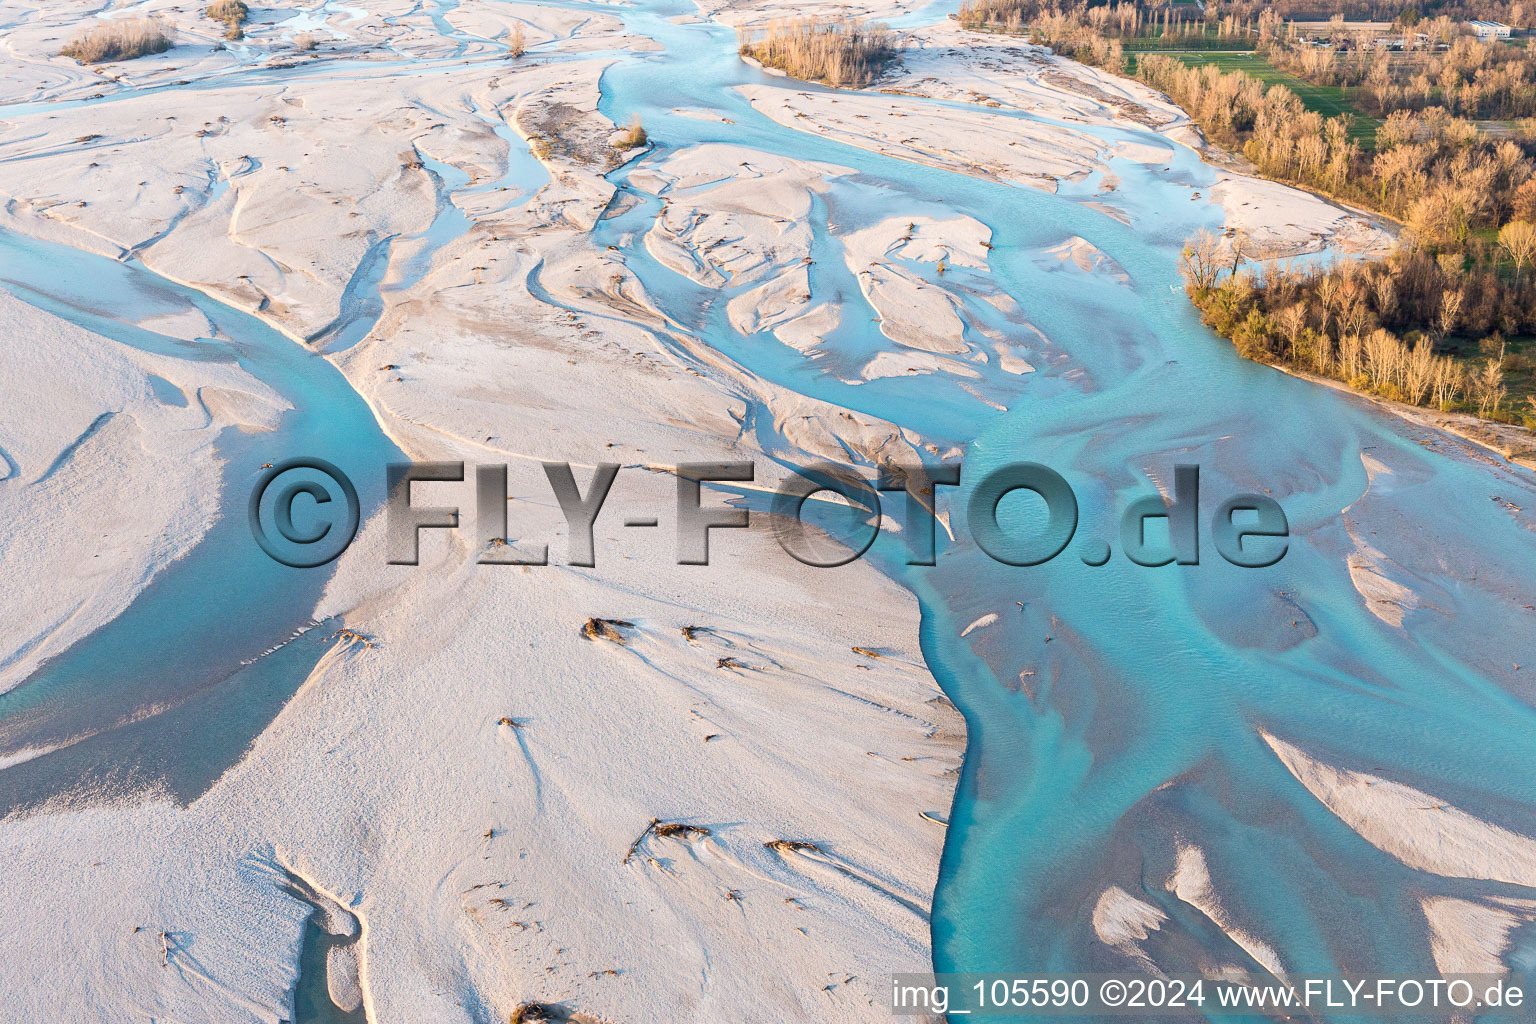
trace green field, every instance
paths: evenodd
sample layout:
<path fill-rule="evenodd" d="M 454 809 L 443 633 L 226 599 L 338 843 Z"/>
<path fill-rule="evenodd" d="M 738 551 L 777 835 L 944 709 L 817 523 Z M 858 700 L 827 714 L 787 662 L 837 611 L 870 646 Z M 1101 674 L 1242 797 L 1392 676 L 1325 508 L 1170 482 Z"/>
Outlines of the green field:
<path fill-rule="evenodd" d="M 1226 51 L 1252 48 L 1252 43 L 1239 39 L 1219 36 L 1214 28 L 1200 35 L 1174 33 L 1164 36 L 1156 34 L 1151 35 L 1122 37 L 1121 41 L 1124 51 L 1128 53 L 1146 51 L 1178 51 L 1182 50 L 1201 51 Z"/>
<path fill-rule="evenodd" d="M 1213 64 L 1225 71 L 1241 71 L 1258 79 L 1267 85 L 1282 84 L 1295 93 L 1307 108 L 1328 117 L 1348 113 L 1354 118 L 1349 135 L 1365 149 L 1374 149 L 1375 133 L 1381 122 L 1377 119 L 1366 116 L 1352 106 L 1343 87 L 1315 85 L 1279 69 L 1252 52 L 1165 51 L 1166 55 L 1173 57 L 1192 67 Z"/>

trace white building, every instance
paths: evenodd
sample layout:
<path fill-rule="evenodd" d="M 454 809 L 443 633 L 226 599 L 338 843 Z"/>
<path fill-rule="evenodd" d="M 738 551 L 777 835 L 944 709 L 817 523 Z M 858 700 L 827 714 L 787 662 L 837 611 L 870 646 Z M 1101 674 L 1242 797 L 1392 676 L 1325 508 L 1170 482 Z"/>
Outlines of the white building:
<path fill-rule="evenodd" d="M 1472 29 L 1479 39 L 1486 41 L 1493 39 L 1508 39 L 1511 35 L 1511 27 L 1500 23 L 1481 20 L 1473 20 L 1466 23 Z"/>

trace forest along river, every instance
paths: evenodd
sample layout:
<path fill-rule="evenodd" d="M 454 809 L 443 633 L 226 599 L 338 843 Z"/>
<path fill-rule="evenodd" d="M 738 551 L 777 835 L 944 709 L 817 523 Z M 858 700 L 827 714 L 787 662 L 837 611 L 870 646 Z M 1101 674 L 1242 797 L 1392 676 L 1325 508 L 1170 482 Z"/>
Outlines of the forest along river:
<path fill-rule="evenodd" d="M 625 56 L 604 75 L 602 111 L 620 125 L 639 114 L 656 148 L 610 177 L 637 202 L 593 231 L 598 249 L 617 244 L 660 310 L 755 373 L 804 394 L 889 420 L 938 443 L 966 445 L 965 482 L 1008 460 L 1040 461 L 1067 477 L 1082 509 L 1078 538 L 1110 541 L 1116 556 L 1098 569 L 1081 561 L 1077 542 L 1048 565 L 1019 570 L 995 563 L 969 541 L 962 485 L 949 500 L 956 533 L 933 568 L 908 568 L 888 550 L 883 563 L 919 597 L 927 663 L 968 720 L 969 739 L 932 917 L 939 970 L 1074 971 L 1124 966 L 1094 934 L 1093 907 L 1111 884 L 1161 908 L 1182 938 L 1158 946 L 1165 970 L 1272 960 L 1289 971 L 1434 971 L 1421 899 L 1470 893 L 1476 883 L 1414 871 L 1361 838 L 1295 780 L 1260 731 L 1332 762 L 1397 780 L 1526 833 L 1536 832 L 1536 730 L 1525 677 L 1509 668 L 1529 642 L 1536 564 L 1528 530 L 1493 495 L 1536 509 L 1526 476 L 1426 450 L 1427 436 L 1333 392 L 1244 361 L 1202 327 L 1178 288 L 1177 250 L 1191 232 L 1218 224 L 1217 208 L 1189 197 L 1214 176 L 1192 153 L 1147 130 L 1075 128 L 1167 151 L 1157 165 L 1110 159 L 1130 227 L 1089 207 L 1100 179 L 1064 183 L 1055 196 L 888 158 L 782 126 L 754 112 L 734 86 L 770 80 L 736 59 L 734 33 L 713 25 L 671 23 L 694 8 L 679 0 L 634 6 L 552 4 L 616 15 L 664 49 Z M 93 737 L 0 770 L 0 813 L 63 791 L 161 783 L 184 800 L 203 791 L 270 721 L 319 657 L 323 628 L 303 633 L 327 574 L 286 571 L 254 550 L 242 505 L 266 452 L 320 454 L 367 484 L 395 451 L 333 366 L 259 322 L 130 265 L 8 235 L 0 236 L 0 284 L 25 299 L 122 343 L 238 360 L 295 406 L 276 435 L 225 434 L 224 516 L 190 556 L 164 570 L 124 614 L 0 699 L 0 758 L 91 732 Z M 766 333 L 743 338 L 727 324 L 724 299 L 653 260 L 642 240 L 661 202 L 628 182 L 633 171 L 709 142 L 850 168 L 816 201 L 813 292 L 844 310 L 821 358 L 810 359 Z M 993 232 L 986 273 L 893 258 L 964 305 L 967 317 L 1032 350 L 1037 371 L 1020 377 L 989 361 L 966 389 L 944 373 L 859 380 L 851 369 L 896 346 L 882 335 L 842 255 L 842 236 L 888 218 L 973 216 Z M 1201 465 L 1202 518 L 1237 491 L 1270 492 L 1290 517 L 1290 553 L 1272 569 L 1237 569 L 1216 556 L 1204 524 L 1201 565 L 1147 570 L 1118 552 L 1118 514 L 1187 461 Z M 1392 573 L 1413 591 L 1401 629 L 1375 614 L 1352 581 L 1349 564 L 1375 551 L 1403 565 Z M 1200 850 L 1223 916 L 1218 926 L 1165 888 L 1181 861 L 1174 838 Z M 221 338 L 187 347 L 131 325 L 147 315 L 192 307 L 208 316 Z M 1046 252 L 1077 235 L 1116 261 L 1123 274 L 1086 274 Z M 1040 510 L 1023 497 L 1002 505 L 1009 527 L 1030 530 Z M 1004 290 L 1019 306 L 1007 312 L 969 293 L 967 287 Z M 1517 931 L 1517 962 L 1536 963 L 1536 942 Z M 711 111 L 735 123 L 674 115 L 677 107 Z M 908 18 L 915 25 L 944 15 L 942 5 Z M 1518 885 L 1488 885 L 1488 892 L 1530 896 Z M 363 316 L 379 307 L 366 293 L 353 306 Z M 360 337 L 355 322 L 334 337 L 344 345 Z M 381 496 L 364 488 L 365 517 Z"/>

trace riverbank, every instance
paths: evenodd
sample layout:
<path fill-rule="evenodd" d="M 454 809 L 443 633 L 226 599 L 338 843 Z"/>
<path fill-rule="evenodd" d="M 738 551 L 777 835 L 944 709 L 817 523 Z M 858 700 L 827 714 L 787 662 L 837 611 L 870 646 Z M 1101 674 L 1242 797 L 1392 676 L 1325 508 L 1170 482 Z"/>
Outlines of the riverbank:
<path fill-rule="evenodd" d="M 1292 376 L 1354 396 L 1390 414 L 1417 426 L 1429 428 L 1463 439 L 1503 457 L 1507 461 L 1536 471 L 1536 440 L 1530 430 L 1484 419 L 1465 413 L 1446 412 L 1394 401 L 1372 393 L 1352 388 L 1341 382 L 1279 363 L 1269 363 L 1273 368 Z"/>
<path fill-rule="evenodd" d="M 1433 389 L 1440 409 L 1476 409 L 1477 416 L 1506 421 L 1486 434 L 1536 425 L 1521 399 L 1534 401 L 1529 348 L 1536 325 L 1536 292 L 1522 278 L 1536 232 L 1520 195 L 1530 191 L 1536 152 L 1528 135 L 1497 143 L 1480 137 L 1474 122 L 1452 118 L 1439 106 L 1419 113 L 1396 112 L 1363 157 L 1346 115 L 1330 118 L 1309 109 L 1283 85 L 1269 86 L 1239 70 L 1204 74 L 1167 55 L 1143 53 L 1133 76 L 1193 111 L 1197 140 L 1227 164 L 1248 165 L 1268 182 L 1304 189 L 1395 234 L 1393 225 L 1406 231 L 1409 245 L 1371 263 L 1310 267 L 1298 276 L 1282 265 L 1277 275 L 1238 278 L 1243 264 L 1272 265 L 1278 255 L 1259 223 L 1231 215 L 1223 238 L 1197 232 L 1184 254 L 1188 291 L 1207 323 L 1259 362 L 1281 355 L 1328 376 L 1396 398 L 1415 391 L 1413 402 L 1423 401 L 1427 387 L 1406 387 L 1391 365 L 1404 365 L 1411 347 L 1447 382 Z M 1065 35 L 1060 25 L 1046 33 L 1068 55 L 1130 79 L 1119 43 L 1080 23 Z M 1348 357 L 1348 372 L 1337 372 L 1328 350 L 1360 350 L 1363 338 L 1384 356 L 1371 355 L 1368 375 Z M 1349 330 L 1332 306 L 1337 294 L 1350 295 Z M 1480 184 L 1456 191 L 1471 171 L 1448 174 L 1453 164 L 1481 174 Z M 1382 256 L 1359 247 L 1333 246 L 1335 255 Z M 1346 193 L 1375 212 L 1366 214 L 1337 198 Z M 1518 409 L 1502 408 L 1507 396 Z"/>
<path fill-rule="evenodd" d="M 1384 213 L 1355 208 L 1329 194 L 1274 177 L 1247 177 L 1237 180 L 1223 178 L 1211 191 L 1227 211 L 1225 230 L 1220 237 L 1202 235 L 1190 240 L 1197 252 L 1187 266 L 1192 299 L 1217 331 L 1234 342 L 1245 356 L 1277 366 L 1274 349 L 1312 351 L 1325 341 L 1336 350 L 1346 345 L 1337 326 L 1329 330 L 1330 302 L 1294 305 L 1295 279 L 1282 261 L 1307 253 L 1283 227 L 1277 231 L 1272 212 L 1259 212 L 1285 201 L 1255 202 L 1260 195 L 1293 196 L 1304 190 L 1339 210 L 1350 227 L 1327 240 L 1329 253 L 1375 261 L 1396 253 L 1394 235 L 1404 226 Z M 1496 414 L 1505 395 L 1484 366 L 1498 363 L 1504 380 L 1515 385 L 1511 405 L 1523 406 L 1522 398 L 1529 389 L 1528 339 L 1518 339 L 1507 348 L 1496 329 L 1491 333 L 1491 352 L 1486 343 L 1488 322 L 1495 319 L 1507 330 L 1519 330 L 1518 299 L 1512 316 L 1504 282 L 1500 281 L 1496 262 L 1489 267 L 1485 247 L 1475 250 L 1469 267 L 1467 254 L 1456 250 L 1439 257 L 1439 261 L 1420 260 L 1439 283 L 1429 287 L 1419 280 L 1410 292 L 1403 279 L 1424 278 L 1424 266 L 1399 274 L 1396 265 L 1401 257 L 1377 265 L 1393 268 L 1387 277 L 1352 287 L 1343 277 L 1343 291 L 1366 290 L 1364 309 L 1371 321 L 1360 320 L 1353 333 L 1363 336 L 1376 326 L 1376 316 L 1404 331 L 1402 324 L 1387 319 L 1405 307 L 1420 310 L 1417 330 L 1408 330 L 1406 342 L 1389 339 L 1401 362 L 1420 333 L 1441 339 L 1436 347 L 1455 353 L 1447 371 L 1454 371 L 1460 383 L 1445 386 L 1451 401 L 1491 407 Z M 1434 419 L 1459 436 L 1470 437 L 1520 462 L 1529 446 L 1529 428 L 1454 411 L 1441 412 L 1422 409 L 1413 422 Z M 1241 315 L 1253 296 L 1228 295 L 1211 282 L 1229 262 L 1234 274 L 1242 264 L 1279 269 L 1284 276 L 1273 302 L 1264 297 L 1270 281 L 1256 281 L 1262 325 Z M 1206 139 L 1192 122 L 1180 138 L 1214 163 L 1253 172 L 1250 161 Z M 1480 337 L 1476 330 L 1448 345 L 1445 338 L 1457 324 L 1458 309 L 1469 323 L 1473 320 L 1463 311 L 1477 305 L 1485 333 Z M 1394 383 L 1379 406 L 1392 413 L 1415 407 L 1389 397 L 1404 390 Z M 1281 306 L 1289 303 L 1286 316 L 1302 311 L 1303 319 L 1280 328 Z M 1318 380 L 1331 371 L 1325 356 L 1315 376 L 1300 368 L 1300 376 Z M 1506 163 L 1519 157 L 1519 150 L 1499 156 Z M 1131 82 L 1139 79 L 1101 72 L 1103 76 Z M 1519 297 L 1519 277 L 1507 291 Z M 1502 307 L 1501 315 L 1494 317 L 1487 310 Z M 1234 302 L 1240 305 L 1235 315 L 1227 306 Z M 1372 377 L 1381 375 L 1373 358 Z M 1289 340 L 1277 340 L 1282 333 L 1289 333 Z M 1150 116 L 1137 118 L 1154 125 Z M 984 95 L 971 88 L 972 97 Z M 1472 395 L 1479 388 L 1487 394 Z"/>

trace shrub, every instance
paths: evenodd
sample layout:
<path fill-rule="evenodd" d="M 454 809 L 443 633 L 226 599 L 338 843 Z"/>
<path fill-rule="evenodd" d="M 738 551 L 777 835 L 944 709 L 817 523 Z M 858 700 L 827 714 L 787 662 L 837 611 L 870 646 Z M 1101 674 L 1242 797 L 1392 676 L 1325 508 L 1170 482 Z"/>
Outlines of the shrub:
<path fill-rule="evenodd" d="M 205 10 L 205 16 L 213 20 L 221 22 L 230 27 L 243 25 L 249 15 L 249 10 L 246 4 L 240 0 L 215 0 Z"/>
<path fill-rule="evenodd" d="M 213 20 L 221 22 L 226 26 L 225 36 L 227 40 L 237 41 L 244 38 L 243 25 L 249 16 L 249 10 L 243 0 L 215 0 L 205 11 L 205 16 Z"/>
<path fill-rule="evenodd" d="M 514 27 L 508 42 L 508 53 L 511 58 L 520 58 L 526 51 L 526 40 L 523 28 L 520 24 Z"/>
<path fill-rule="evenodd" d="M 861 88 L 873 82 L 896 56 L 893 36 L 885 25 L 868 23 L 852 18 L 838 20 L 806 18 L 772 21 L 763 37 L 754 39 L 744 31 L 741 36 L 741 53 L 799 79 L 824 82 L 835 87 Z"/>
<path fill-rule="evenodd" d="M 313 34 L 308 33 L 304 33 L 294 37 L 294 48 L 300 52 L 308 52 L 314 50 L 319 42 Z"/>
<path fill-rule="evenodd" d="M 638 116 L 635 115 L 629 126 L 615 143 L 616 148 L 627 150 L 646 145 L 648 138 L 647 134 Z"/>
<path fill-rule="evenodd" d="M 142 56 L 164 52 L 174 46 L 174 29 L 166 22 L 157 18 L 123 18 L 104 22 L 83 32 L 61 49 L 61 55 L 73 58 L 83 63 L 96 63 L 132 59 Z"/>

